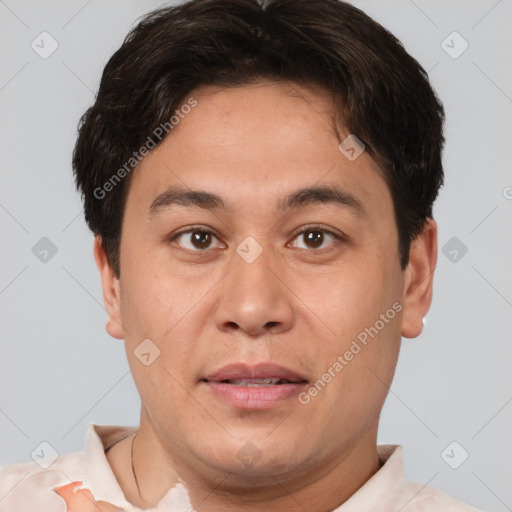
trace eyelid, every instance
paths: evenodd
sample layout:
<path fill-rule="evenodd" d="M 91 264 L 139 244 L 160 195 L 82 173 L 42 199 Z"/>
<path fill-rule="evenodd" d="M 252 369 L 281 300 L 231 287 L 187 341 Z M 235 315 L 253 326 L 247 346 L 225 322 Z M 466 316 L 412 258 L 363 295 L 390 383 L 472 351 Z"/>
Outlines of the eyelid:
<path fill-rule="evenodd" d="M 174 233 L 168 237 L 168 242 L 172 242 L 178 237 L 184 234 L 190 233 L 199 232 L 207 233 L 212 235 L 220 241 L 220 237 L 217 234 L 214 229 L 203 225 L 193 225 Z M 192 252 L 205 252 L 209 249 L 199 250 Z M 226 245 L 222 243 L 224 246 Z"/>
<path fill-rule="evenodd" d="M 202 225 L 193 225 L 185 228 L 172 234 L 171 239 L 173 239 L 178 236 L 189 232 L 206 232 L 211 233 L 217 236 L 217 235 L 214 229 L 210 227 Z"/>
<path fill-rule="evenodd" d="M 309 231 L 316 231 L 321 232 L 325 234 L 331 235 L 337 242 L 345 242 L 349 239 L 344 233 L 335 231 L 329 228 L 323 226 L 319 224 L 308 224 L 310 225 L 303 226 L 293 233 L 292 238 L 292 242 L 301 235 Z M 298 248 L 299 250 L 309 252 L 315 252 L 320 253 L 325 250 L 330 248 L 329 246 L 318 249 L 310 249 Z"/>
<path fill-rule="evenodd" d="M 316 230 L 325 233 L 330 234 L 336 238 L 342 240 L 346 240 L 349 238 L 344 233 L 327 227 L 322 226 L 321 224 L 316 224 L 314 223 L 303 226 L 297 230 L 292 233 L 292 235 L 294 238 L 301 234 L 305 233 L 304 232 Z"/>

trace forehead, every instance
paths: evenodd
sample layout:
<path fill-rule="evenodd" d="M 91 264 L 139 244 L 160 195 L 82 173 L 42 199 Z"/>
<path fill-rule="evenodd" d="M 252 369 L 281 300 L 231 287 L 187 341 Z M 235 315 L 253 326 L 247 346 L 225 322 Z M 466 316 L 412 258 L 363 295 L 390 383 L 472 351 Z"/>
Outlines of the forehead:
<path fill-rule="evenodd" d="M 226 209 L 246 209 L 249 204 L 254 207 L 256 203 L 277 209 L 283 205 L 283 198 L 298 189 L 317 185 L 335 187 L 349 193 L 362 203 L 369 202 L 375 205 L 391 200 L 386 184 L 375 161 L 365 152 L 354 161 L 348 160 L 338 148 L 340 142 L 334 124 L 334 104 L 331 96 L 317 89 L 307 88 L 297 84 L 264 82 L 234 88 L 202 87 L 189 94 L 198 103 L 189 113 L 183 116 L 166 139 L 139 164 L 132 178 L 131 188 L 138 194 L 129 193 L 129 202 L 138 201 L 140 207 L 149 210 L 157 197 L 171 187 L 209 192 L 223 198 Z M 342 139 L 349 134 L 341 125 L 339 132 Z"/>

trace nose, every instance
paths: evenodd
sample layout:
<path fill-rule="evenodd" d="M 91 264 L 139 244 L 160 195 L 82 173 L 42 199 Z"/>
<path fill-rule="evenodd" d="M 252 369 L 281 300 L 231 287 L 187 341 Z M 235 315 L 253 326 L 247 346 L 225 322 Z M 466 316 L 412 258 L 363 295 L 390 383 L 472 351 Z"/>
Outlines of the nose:
<path fill-rule="evenodd" d="M 284 332 L 292 327 L 294 315 L 294 311 L 292 306 L 293 294 L 286 282 L 286 269 L 278 264 L 275 258 L 271 258 L 271 252 L 264 249 L 260 255 L 252 262 L 247 261 L 238 255 L 234 255 L 234 267 L 222 282 L 219 301 L 215 314 L 215 320 L 218 329 L 224 332 L 232 332 L 241 331 L 252 337 L 257 337 Z"/>

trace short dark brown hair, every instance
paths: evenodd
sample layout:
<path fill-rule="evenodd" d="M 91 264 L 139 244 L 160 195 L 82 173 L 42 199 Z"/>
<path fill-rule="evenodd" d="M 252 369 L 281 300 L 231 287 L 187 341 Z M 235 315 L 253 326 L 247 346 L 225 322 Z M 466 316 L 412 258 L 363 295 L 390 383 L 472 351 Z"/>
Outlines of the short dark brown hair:
<path fill-rule="evenodd" d="M 112 268 L 120 276 L 119 246 L 125 201 L 132 173 L 140 156 L 138 150 L 152 139 L 155 145 L 162 141 L 152 136 L 161 126 L 171 127 L 170 120 L 182 103 L 201 85 L 238 86 L 265 80 L 285 81 L 318 86 L 340 100 L 339 116 L 347 130 L 357 136 L 380 165 L 392 194 L 398 231 L 400 263 L 403 269 L 407 265 L 411 243 L 421 231 L 427 219 L 432 217 L 432 207 L 443 181 L 442 160 L 444 109 L 429 82 L 427 74 L 417 61 L 407 53 L 398 39 L 360 10 L 346 2 L 335 0 L 192 0 L 182 4 L 159 9 L 143 16 L 105 66 L 96 100 L 80 120 L 78 136 L 73 156 L 73 165 L 77 186 L 82 193 L 86 221 L 93 233 L 100 236 Z"/>

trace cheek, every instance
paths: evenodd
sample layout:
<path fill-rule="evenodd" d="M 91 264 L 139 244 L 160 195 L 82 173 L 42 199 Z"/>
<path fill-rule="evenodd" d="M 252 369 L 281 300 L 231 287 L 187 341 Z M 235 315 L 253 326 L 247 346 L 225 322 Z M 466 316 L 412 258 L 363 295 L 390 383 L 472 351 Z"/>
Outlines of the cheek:
<path fill-rule="evenodd" d="M 177 321 L 183 314 L 188 305 L 189 298 L 193 295 L 188 288 L 187 283 L 166 269 L 166 265 L 159 262 L 156 258 L 152 258 L 148 250 L 148 254 L 140 255 L 138 259 L 133 258 L 122 267 L 121 282 L 121 313 L 124 326 L 131 341 L 136 342 L 134 338 L 142 336 L 159 340 L 172 330 Z"/>
<path fill-rule="evenodd" d="M 182 357 L 179 350 L 183 348 L 183 343 L 172 346 L 171 342 L 174 331 L 186 306 L 181 295 L 175 292 L 180 287 L 148 262 L 141 261 L 137 267 L 131 268 L 129 263 L 122 269 L 121 280 L 121 313 L 123 326 L 125 330 L 125 349 L 134 379 L 143 397 L 154 396 L 164 381 L 169 381 L 170 377 L 164 370 L 174 373 L 181 363 Z"/>
<path fill-rule="evenodd" d="M 154 400 L 156 396 L 176 396 L 180 394 L 180 384 L 188 386 L 190 377 L 190 364 L 197 350 L 197 345 L 205 320 L 198 317 L 206 292 L 215 284 L 212 276 L 192 282 L 187 278 L 169 270 L 169 263 L 160 261 L 158 255 L 152 255 L 148 249 L 138 260 L 134 258 L 124 265 L 121 281 L 121 312 L 123 325 L 126 331 L 125 348 L 134 379 L 143 399 Z"/>
<path fill-rule="evenodd" d="M 322 366 L 318 366 L 317 381 L 312 385 L 320 391 L 313 391 L 310 405 L 314 408 L 315 413 L 320 412 L 321 424 L 327 424 L 334 435 L 341 427 L 347 435 L 358 435 L 362 429 L 371 428 L 377 421 L 393 376 L 400 346 L 399 323 L 396 316 L 379 331 L 380 324 L 371 326 L 360 331 L 359 336 L 351 336 L 341 339 L 322 354 Z"/>
<path fill-rule="evenodd" d="M 315 314 L 308 313 L 315 333 L 326 331 L 323 336 L 318 336 L 322 349 L 315 351 L 317 378 L 323 381 L 329 381 L 322 390 L 314 400 L 325 401 L 321 409 L 337 417 L 338 425 L 346 421 L 366 421 L 367 415 L 372 417 L 372 411 L 380 410 L 393 375 L 400 346 L 400 322 L 401 308 L 398 282 L 399 276 L 393 262 L 388 262 L 388 268 L 376 259 L 365 262 L 362 258 L 357 262 L 346 265 L 334 273 L 308 280 L 308 286 L 297 293 Z"/>
<path fill-rule="evenodd" d="M 353 339 L 380 320 L 381 315 L 386 313 L 399 298 L 399 288 L 397 284 L 397 273 L 392 264 L 385 268 L 383 263 L 375 259 L 358 258 L 358 261 L 346 261 L 327 272 L 323 270 L 317 273 L 295 272 L 289 275 L 290 286 L 301 300 L 300 308 L 304 310 L 304 315 L 316 325 L 315 330 L 325 331 L 324 339 L 332 341 L 337 349 L 343 348 L 343 344 Z M 386 320 L 396 316 L 394 310 Z M 390 322 L 386 322 L 386 330 L 390 330 Z"/>

